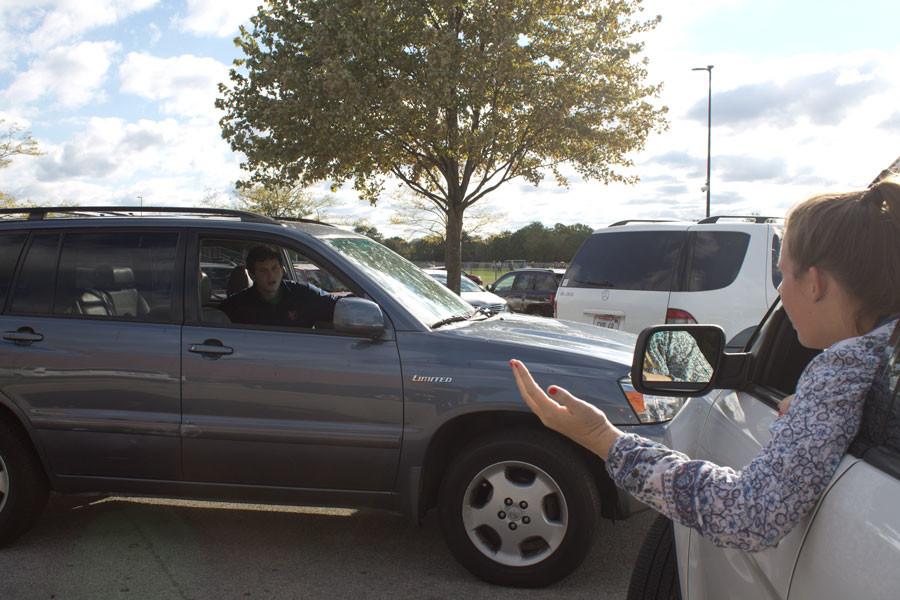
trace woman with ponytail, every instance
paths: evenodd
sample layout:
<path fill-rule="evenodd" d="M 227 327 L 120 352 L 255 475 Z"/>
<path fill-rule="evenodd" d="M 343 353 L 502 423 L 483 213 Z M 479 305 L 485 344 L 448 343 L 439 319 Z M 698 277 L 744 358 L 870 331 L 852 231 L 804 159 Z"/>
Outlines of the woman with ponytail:
<path fill-rule="evenodd" d="M 780 261 L 783 280 L 779 289 L 783 306 L 803 346 L 824 350 L 808 364 L 799 380 L 793 400 L 773 426 L 771 439 L 748 465 L 739 471 L 688 457 L 650 440 L 618 430 L 599 409 L 578 399 L 555 385 L 545 392 L 537 385 L 522 362 L 511 360 L 515 379 L 524 400 L 545 425 L 567 436 L 603 458 L 615 484 L 677 522 L 694 529 L 719 546 L 755 551 L 773 546 L 814 508 L 859 429 L 865 401 L 880 368 L 885 363 L 900 314 L 900 181 L 887 178 L 860 192 L 817 196 L 795 206 L 787 216 Z"/>

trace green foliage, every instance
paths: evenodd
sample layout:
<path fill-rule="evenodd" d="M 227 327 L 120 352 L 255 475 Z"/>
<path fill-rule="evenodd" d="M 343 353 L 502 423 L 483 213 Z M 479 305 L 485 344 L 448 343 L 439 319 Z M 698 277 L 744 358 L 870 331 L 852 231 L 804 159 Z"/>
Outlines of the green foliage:
<path fill-rule="evenodd" d="M 539 263 L 556 262 L 569 262 L 582 244 L 593 231 L 590 226 L 583 224 L 568 225 L 558 224 L 552 227 L 546 227 L 539 223 L 532 223 L 514 232 L 506 231 L 486 237 L 472 237 L 464 234 L 462 246 L 462 259 L 467 262 L 492 262 L 511 260 L 522 260 Z M 389 238 L 383 242 L 394 251 L 414 261 L 421 262 L 443 262 L 443 240 L 437 236 L 427 236 L 409 241 L 396 237 Z"/>
<path fill-rule="evenodd" d="M 662 110 L 648 101 L 659 89 L 647 83 L 645 65 L 635 58 L 643 46 L 634 38 L 656 26 L 658 18 L 640 20 L 640 0 L 472 0 L 453 2 L 434 0 L 269 0 L 235 41 L 244 55 L 230 72 L 231 86 L 221 85 L 217 106 L 226 112 L 220 123 L 225 138 L 246 157 L 250 183 L 270 186 L 286 182 L 351 181 L 362 197 L 375 204 L 390 176 L 398 179 L 446 214 L 445 255 L 451 287 L 458 276 L 464 211 L 511 178 L 520 177 L 536 185 L 549 171 L 561 185 L 567 182 L 558 167 L 569 163 L 583 177 L 607 182 L 624 179 L 615 167 L 631 164 L 627 154 L 641 148 L 650 132 L 663 126 Z"/>
<path fill-rule="evenodd" d="M 321 219 L 323 211 L 334 204 L 333 199 L 326 197 L 316 197 L 311 193 L 300 186 L 282 185 L 276 184 L 268 187 L 259 184 L 255 185 L 237 188 L 238 200 L 238 208 L 272 217 L 305 218 Z"/>

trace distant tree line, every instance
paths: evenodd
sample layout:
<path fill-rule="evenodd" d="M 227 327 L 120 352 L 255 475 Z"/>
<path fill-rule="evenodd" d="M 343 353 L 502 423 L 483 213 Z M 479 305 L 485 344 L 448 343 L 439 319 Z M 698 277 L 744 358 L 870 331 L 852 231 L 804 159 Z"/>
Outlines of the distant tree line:
<path fill-rule="evenodd" d="M 462 262 L 492 262 L 508 260 L 525 260 L 531 262 L 569 262 L 580 246 L 593 230 L 590 226 L 584 224 L 566 225 L 558 223 L 552 227 L 546 227 L 538 222 L 534 222 L 514 232 L 506 231 L 484 237 L 472 236 L 463 231 L 462 244 Z M 406 258 L 415 262 L 429 262 L 442 263 L 445 256 L 445 243 L 441 236 L 427 236 L 410 240 L 397 236 L 386 238 L 372 225 L 357 225 L 354 230 L 382 243 Z"/>

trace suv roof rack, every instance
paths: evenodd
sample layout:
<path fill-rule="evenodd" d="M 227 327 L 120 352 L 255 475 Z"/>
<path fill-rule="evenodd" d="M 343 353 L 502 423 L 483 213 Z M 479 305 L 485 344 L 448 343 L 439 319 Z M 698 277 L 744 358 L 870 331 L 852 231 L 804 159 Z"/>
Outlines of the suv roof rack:
<path fill-rule="evenodd" d="M 45 220 L 49 214 L 66 214 L 78 217 L 141 217 L 148 213 L 169 213 L 185 215 L 197 215 L 224 216 L 238 218 L 242 221 L 249 222 L 278 224 L 277 220 L 263 215 L 241 210 L 206 207 L 162 207 L 158 206 L 144 207 L 112 206 L 43 206 L 39 207 L 27 207 L 0 209 L 0 218 L 6 215 L 17 214 L 28 215 L 27 220 Z"/>
<path fill-rule="evenodd" d="M 784 219 L 781 217 L 750 215 L 718 215 L 705 218 L 696 222 L 699 224 L 705 224 L 716 223 L 721 220 L 725 219 L 734 220 L 748 220 L 760 224 L 771 223 Z"/>
<path fill-rule="evenodd" d="M 632 223 L 651 223 L 674 222 L 678 222 L 677 220 L 671 219 L 625 219 L 608 225 L 608 227 L 616 227 Z"/>

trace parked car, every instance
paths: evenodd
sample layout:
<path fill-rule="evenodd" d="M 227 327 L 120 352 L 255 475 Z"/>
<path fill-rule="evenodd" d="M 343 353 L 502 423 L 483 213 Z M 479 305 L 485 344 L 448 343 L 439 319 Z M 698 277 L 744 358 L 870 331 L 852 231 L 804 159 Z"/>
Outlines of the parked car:
<path fill-rule="evenodd" d="M 506 300 L 490 292 L 483 289 L 472 280 L 466 277 L 460 277 L 460 294 L 461 298 L 474 307 L 481 309 L 488 314 L 495 314 L 509 310 Z M 447 284 L 447 271 L 439 269 L 424 269 L 426 273 L 437 281 L 446 286 Z"/>
<path fill-rule="evenodd" d="M 0 210 L 0 496 L 0 546 L 25 532 L 42 510 L 49 490 L 64 493 L 92 492 L 376 508 L 403 513 L 413 522 L 435 507 L 452 554 L 473 573 L 495 584 L 542 587 L 574 571 L 590 549 L 598 517 L 621 518 L 642 506 L 612 485 L 599 458 L 543 427 L 522 402 L 507 366 L 511 356 L 525 360 L 536 376 L 551 379 L 604 410 L 620 428 L 659 440 L 682 399 L 646 399 L 660 408 L 653 415 L 635 410 L 646 403 L 631 387 L 628 374 L 635 338 L 632 334 L 510 313 L 486 316 L 406 260 L 371 239 L 324 224 L 276 220 L 244 212 L 205 208 L 148 208 L 130 213 L 121 206 Z M 233 257 L 228 293 L 250 285 L 243 267 L 249 250 L 262 242 L 280 252 L 287 279 L 299 281 L 315 270 L 327 292 L 350 291 L 336 302 L 332 321 L 305 328 L 230 323 L 199 257 Z"/>
<path fill-rule="evenodd" d="M 900 332 L 894 331 L 892 359 L 876 387 L 885 393 L 868 399 L 860 431 L 815 509 L 774 547 L 755 553 L 717 547 L 694 531 L 660 516 L 651 527 L 634 567 L 628 600 L 727 598 L 734 600 L 765 598 L 812 599 L 819 600 L 853 598 L 894 599 L 900 589 L 900 457 L 900 439 L 897 435 L 900 413 Z M 719 329 L 708 326 L 677 326 L 699 338 L 718 333 L 719 340 L 713 350 L 705 352 L 711 365 L 721 365 L 708 381 L 671 383 L 641 381 L 644 352 L 655 330 L 642 335 L 636 349 L 632 374 L 636 388 L 646 393 L 676 395 L 702 393 L 712 385 L 713 391 L 687 401 L 666 432 L 667 445 L 694 458 L 740 469 L 751 461 L 770 437 L 769 430 L 777 416 L 776 402 L 793 392 L 804 366 L 819 352 L 802 347 L 783 309 L 776 305 L 754 335 L 746 353 L 723 354 L 724 337 Z"/>
<path fill-rule="evenodd" d="M 553 317 L 553 308 L 558 288 L 565 272 L 565 269 L 541 268 L 525 268 L 506 273 L 489 286 L 488 290 L 507 300 L 511 311 L 549 317 Z"/>
<path fill-rule="evenodd" d="M 636 333 L 655 323 L 712 323 L 723 327 L 731 349 L 741 349 L 776 296 L 781 275 L 777 267 L 782 228 L 780 219 L 764 217 L 712 217 L 695 223 L 673 222 L 622 222 L 594 232 L 584 243 L 571 262 L 556 297 L 556 316 L 561 319 L 583 322 Z"/>

